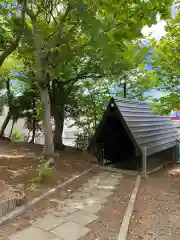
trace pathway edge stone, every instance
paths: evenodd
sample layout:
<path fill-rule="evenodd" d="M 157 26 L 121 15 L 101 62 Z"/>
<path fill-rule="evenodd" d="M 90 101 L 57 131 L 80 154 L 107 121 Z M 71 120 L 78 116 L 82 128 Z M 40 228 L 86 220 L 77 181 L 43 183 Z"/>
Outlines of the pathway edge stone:
<path fill-rule="evenodd" d="M 139 175 L 138 174 L 134 188 L 129 201 L 125 214 L 123 218 L 123 219 L 120 229 L 119 234 L 117 240 L 126 240 L 127 234 L 128 234 L 129 226 L 132 214 L 136 200 L 137 195 L 140 187 L 141 180 L 141 176 Z"/>
<path fill-rule="evenodd" d="M 91 171 L 95 168 L 93 167 L 86 170 L 80 174 L 73 177 L 64 182 L 49 190 L 45 193 L 34 199 L 30 201 L 24 205 L 15 209 L 15 210 L 6 215 L 2 217 L 0 217 L 0 225 L 1 225 L 5 223 L 10 220 L 14 219 L 15 217 L 19 216 L 23 213 L 29 208 L 39 202 L 39 201 L 44 199 L 49 196 L 56 191 L 61 188 L 75 180 Z"/>

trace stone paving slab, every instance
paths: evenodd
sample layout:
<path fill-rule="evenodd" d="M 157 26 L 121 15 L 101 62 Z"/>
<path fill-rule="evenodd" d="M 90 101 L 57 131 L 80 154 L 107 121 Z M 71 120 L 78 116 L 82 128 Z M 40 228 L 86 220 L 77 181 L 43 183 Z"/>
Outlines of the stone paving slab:
<path fill-rule="evenodd" d="M 92 204 L 95 203 L 100 203 L 102 205 L 106 203 L 107 202 L 107 198 L 101 198 L 97 196 L 95 196 L 88 198 L 84 199 L 82 203 Z"/>
<path fill-rule="evenodd" d="M 105 177 L 107 177 L 112 173 L 106 172 L 101 172 L 97 175 L 97 178 Z M 96 176 L 93 177 L 94 179 Z"/>
<path fill-rule="evenodd" d="M 121 174 L 114 174 L 112 173 L 108 176 L 114 178 L 119 179 L 123 178 L 123 175 Z"/>
<path fill-rule="evenodd" d="M 48 232 L 36 227 L 32 226 L 30 227 L 29 227 L 15 234 L 10 236 L 9 239 L 10 240 L 49 240 L 54 238 L 52 237 L 55 237 L 52 233 Z"/>
<path fill-rule="evenodd" d="M 68 206 L 74 208 L 79 208 L 79 206 L 82 206 L 84 204 L 88 204 L 99 203 L 103 205 L 107 200 L 106 198 L 101 198 L 98 196 L 90 196 L 92 197 L 88 197 L 81 200 L 82 201 L 72 199 L 68 199 L 64 201 L 62 201 L 61 206 L 60 204 L 61 208 L 64 206 Z"/>
<path fill-rule="evenodd" d="M 64 240 L 76 240 L 84 236 L 91 230 L 87 228 L 82 226 L 81 225 L 74 222 L 67 222 L 62 225 L 52 230 L 51 232 L 57 236 L 63 239 Z"/>
<path fill-rule="evenodd" d="M 82 188 L 80 190 L 84 192 L 88 192 L 93 190 L 94 188 L 94 190 L 97 189 L 109 190 L 113 190 L 115 189 L 115 185 L 111 184 L 113 185 L 106 184 L 104 182 L 100 183 L 97 183 L 89 185 L 91 184 L 84 184 Z"/>
<path fill-rule="evenodd" d="M 112 195 L 114 193 L 111 191 L 97 190 L 96 190 L 92 192 L 92 196 L 97 197 L 101 198 L 99 199 L 106 198 Z"/>
<path fill-rule="evenodd" d="M 77 211 L 67 216 L 66 219 L 68 221 L 74 222 L 80 224 L 82 225 L 80 226 L 84 226 L 87 225 L 92 222 L 96 220 L 98 217 L 97 215 L 93 214 L 80 210 Z"/>
<path fill-rule="evenodd" d="M 83 185 L 85 186 L 89 186 L 93 187 L 95 184 L 99 184 L 101 182 L 105 182 L 105 180 L 100 180 L 102 181 L 95 179 L 90 179 L 92 180 L 88 181 L 89 182 Z"/>
<path fill-rule="evenodd" d="M 110 191 L 115 189 L 115 186 L 105 185 L 96 185 L 98 186 L 94 186 L 98 189 L 106 191 L 104 190 L 110 190 Z"/>
<path fill-rule="evenodd" d="M 95 203 L 91 204 L 82 204 L 81 206 L 77 207 L 77 208 L 89 213 L 93 213 L 93 214 L 97 213 L 101 210 L 102 206 L 100 203 Z"/>
<path fill-rule="evenodd" d="M 58 211 L 52 212 L 53 215 L 60 217 L 65 217 L 72 213 L 76 212 L 78 210 L 82 210 L 86 212 L 92 213 L 96 213 L 102 208 L 102 204 L 98 203 L 90 202 L 86 201 L 86 202 L 84 201 L 82 202 L 77 205 L 73 207 L 68 206 L 64 207 L 60 206 Z"/>
<path fill-rule="evenodd" d="M 49 240 L 65 240 L 63 239 L 58 237 L 54 237 Z"/>
<path fill-rule="evenodd" d="M 33 221 L 33 225 L 42 229 L 48 231 L 64 223 L 65 221 L 66 223 L 66 219 L 64 218 L 59 217 L 52 214 L 48 214 L 43 217 L 38 219 L 34 222 Z"/>
<path fill-rule="evenodd" d="M 75 208 L 68 206 L 64 207 L 60 206 L 62 207 L 57 207 L 59 208 L 58 211 L 53 212 L 53 215 L 60 217 L 64 217 L 68 216 L 68 215 L 73 213 L 77 211 L 77 208 Z"/>
<path fill-rule="evenodd" d="M 99 179 L 94 180 L 96 179 L 92 179 L 86 184 L 102 184 L 115 185 L 113 184 L 117 185 L 115 184 L 119 183 L 119 179 L 115 178 L 110 178 L 106 179 L 101 179 L 97 180 Z"/>
<path fill-rule="evenodd" d="M 103 197 L 101 198 L 106 197 L 110 197 L 108 196 L 112 195 L 113 191 L 112 193 L 112 189 L 108 189 L 104 190 L 105 189 L 92 188 L 90 192 L 84 192 L 80 191 L 73 194 L 72 193 L 73 198 L 77 201 L 77 199 L 82 200 L 89 197 L 99 196 L 100 198 Z"/>
<path fill-rule="evenodd" d="M 79 200 L 92 196 L 91 192 L 88 191 L 86 192 L 82 190 L 83 191 L 79 191 L 72 194 L 71 196 L 77 200 L 77 199 L 81 199 Z"/>
<path fill-rule="evenodd" d="M 89 182 L 85 184 L 80 188 L 82 189 L 86 189 L 87 192 L 89 190 L 90 192 L 93 188 L 97 188 L 99 186 L 108 186 L 115 187 L 119 184 L 119 180 L 116 180 L 112 179 L 114 180 L 105 181 Z"/>

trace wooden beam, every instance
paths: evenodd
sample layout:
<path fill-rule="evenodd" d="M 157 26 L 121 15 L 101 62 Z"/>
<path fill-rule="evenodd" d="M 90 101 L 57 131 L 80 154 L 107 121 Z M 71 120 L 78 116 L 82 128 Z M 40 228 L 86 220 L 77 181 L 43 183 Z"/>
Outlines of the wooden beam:
<path fill-rule="evenodd" d="M 142 157 L 142 174 L 145 179 L 147 176 L 147 148 L 145 147 L 143 147 L 143 151 L 141 152 L 143 152 Z"/>

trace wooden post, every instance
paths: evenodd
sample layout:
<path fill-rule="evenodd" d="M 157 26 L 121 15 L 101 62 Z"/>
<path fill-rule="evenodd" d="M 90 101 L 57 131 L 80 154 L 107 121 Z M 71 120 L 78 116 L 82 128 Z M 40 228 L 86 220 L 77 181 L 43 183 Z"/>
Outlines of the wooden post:
<path fill-rule="evenodd" d="M 102 150 L 102 166 L 104 166 L 104 147 Z"/>
<path fill-rule="evenodd" d="M 142 174 L 145 179 L 147 176 L 147 151 L 146 147 L 143 147 L 142 160 Z"/>
<path fill-rule="evenodd" d="M 173 147 L 173 164 L 176 164 L 176 147 L 177 146 Z"/>
<path fill-rule="evenodd" d="M 180 151 L 179 142 L 177 139 L 176 144 L 176 145 L 173 150 L 173 162 L 174 164 L 179 163 L 179 155 Z"/>
<path fill-rule="evenodd" d="M 176 148 L 176 153 L 177 163 L 180 163 L 180 143 L 177 139 Z"/>

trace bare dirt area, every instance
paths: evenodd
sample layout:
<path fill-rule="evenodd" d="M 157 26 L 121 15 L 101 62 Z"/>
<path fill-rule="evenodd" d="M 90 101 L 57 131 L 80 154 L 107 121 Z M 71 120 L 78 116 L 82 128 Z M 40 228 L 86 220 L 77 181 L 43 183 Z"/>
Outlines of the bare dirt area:
<path fill-rule="evenodd" d="M 100 212 L 98 214 L 99 218 L 88 226 L 91 230 L 86 236 L 81 238 L 80 240 L 117 240 L 120 228 L 126 209 L 129 202 L 130 197 L 133 190 L 136 179 L 136 176 L 133 176 L 125 175 L 120 182 L 119 186 L 118 186 L 113 195 L 109 197 L 107 202 Z"/>
<path fill-rule="evenodd" d="M 150 240 L 178 240 L 180 235 L 180 176 L 174 174 L 175 167 L 168 167 L 150 175 L 148 179 L 142 181 L 139 193 L 138 194 L 134 212 L 133 213 L 131 221 L 130 228 L 127 240 L 135 240 L 139 239 Z"/>
<path fill-rule="evenodd" d="M 17 187 L 24 191 L 27 197 L 27 201 L 45 192 L 51 188 L 63 182 L 76 175 L 81 173 L 92 166 L 92 156 L 86 153 L 80 152 L 69 152 L 61 151 L 57 152 L 56 163 L 56 168 L 53 172 L 52 177 L 47 181 L 34 190 L 31 186 L 37 176 L 37 169 L 41 159 L 42 155 L 42 146 L 40 145 L 30 144 L 26 143 L 22 144 L 18 143 L 15 144 L 5 140 L 0 140 L 0 180 L 8 185 Z M 0 184 L 0 194 L 3 190 Z"/>
<path fill-rule="evenodd" d="M 72 193 L 76 192 L 77 190 L 78 189 L 82 187 L 82 185 L 98 173 L 98 169 L 95 169 L 75 180 L 61 189 L 60 189 L 54 193 L 49 197 L 41 201 L 25 212 L 25 213 L 18 217 L 4 224 L 0 225 L 0 240 L 8 240 L 8 236 L 27 227 L 33 221 L 37 218 L 43 216 L 48 213 L 51 213 L 57 210 L 57 207 L 59 203 L 57 199 L 59 199 L 62 201 L 66 199 L 72 198 Z"/>

